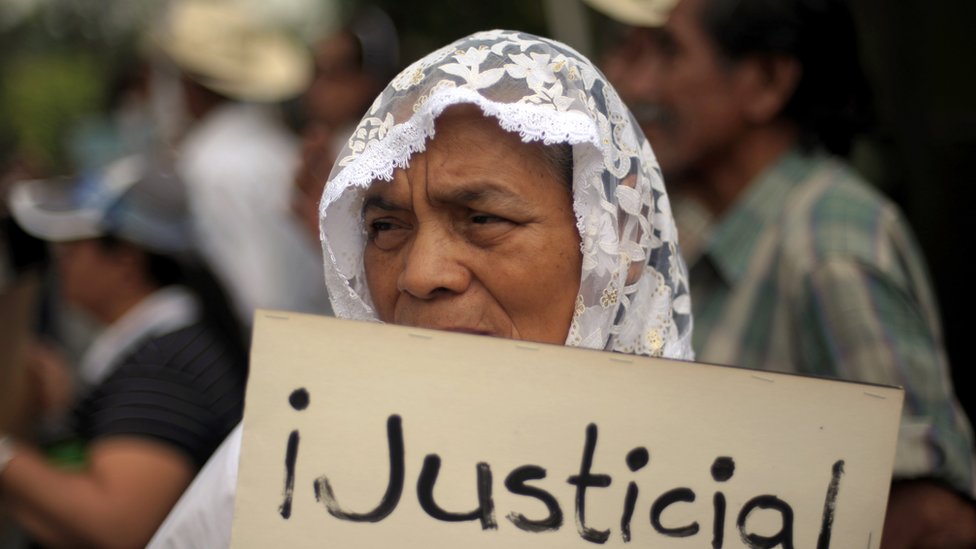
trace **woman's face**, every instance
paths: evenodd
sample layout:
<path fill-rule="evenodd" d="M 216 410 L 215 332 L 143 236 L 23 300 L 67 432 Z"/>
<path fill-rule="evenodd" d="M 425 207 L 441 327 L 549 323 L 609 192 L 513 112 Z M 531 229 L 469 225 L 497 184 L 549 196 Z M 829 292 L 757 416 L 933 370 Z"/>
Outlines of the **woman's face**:
<path fill-rule="evenodd" d="M 365 270 L 370 293 L 380 319 L 389 323 L 559 344 L 565 343 L 579 287 L 581 268 L 580 240 L 573 211 L 570 186 L 543 156 L 542 145 L 521 143 L 520 136 L 503 131 L 493 119 L 484 118 L 475 107 L 458 107 L 447 110 L 437 121 L 436 134 L 423 153 L 412 156 L 408 169 L 395 171 L 393 182 L 375 182 L 367 192 L 363 213 L 369 237 L 364 256 Z"/>

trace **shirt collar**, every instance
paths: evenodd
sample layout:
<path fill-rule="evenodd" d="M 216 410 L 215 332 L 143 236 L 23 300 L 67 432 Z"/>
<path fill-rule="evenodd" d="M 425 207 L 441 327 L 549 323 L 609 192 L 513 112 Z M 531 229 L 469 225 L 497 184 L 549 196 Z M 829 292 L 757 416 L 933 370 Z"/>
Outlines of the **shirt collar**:
<path fill-rule="evenodd" d="M 168 286 L 156 291 L 141 301 L 103 331 L 92 343 L 86 352 L 79 366 L 79 377 L 86 389 L 98 384 L 114 371 L 122 359 L 148 338 L 162 335 L 193 324 L 199 317 L 199 306 L 194 296 L 183 286 Z"/>
<path fill-rule="evenodd" d="M 714 264 L 720 274 L 729 285 L 735 285 L 744 276 L 756 244 L 765 230 L 782 216 L 789 194 L 796 185 L 806 179 L 814 167 L 815 155 L 805 154 L 795 148 L 785 153 L 772 165 L 759 175 L 755 182 L 747 188 L 742 196 L 715 225 L 705 249 L 704 253 Z"/>

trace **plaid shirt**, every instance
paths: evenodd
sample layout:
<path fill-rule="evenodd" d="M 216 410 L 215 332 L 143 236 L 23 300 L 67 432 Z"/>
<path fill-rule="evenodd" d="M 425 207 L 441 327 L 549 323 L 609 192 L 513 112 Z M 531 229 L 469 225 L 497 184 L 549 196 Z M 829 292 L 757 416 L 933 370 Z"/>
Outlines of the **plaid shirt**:
<path fill-rule="evenodd" d="M 954 396 L 941 339 L 937 310 L 922 258 L 906 224 L 895 206 L 869 187 L 843 163 L 822 155 L 803 155 L 795 151 L 785 155 L 745 190 L 743 196 L 712 229 L 691 268 L 690 279 L 695 323 L 694 344 L 698 360 L 761 369 L 831 377 L 904 387 L 906 394 L 895 465 L 895 478 L 934 477 L 965 493 L 973 494 L 974 470 L 971 429 Z"/>

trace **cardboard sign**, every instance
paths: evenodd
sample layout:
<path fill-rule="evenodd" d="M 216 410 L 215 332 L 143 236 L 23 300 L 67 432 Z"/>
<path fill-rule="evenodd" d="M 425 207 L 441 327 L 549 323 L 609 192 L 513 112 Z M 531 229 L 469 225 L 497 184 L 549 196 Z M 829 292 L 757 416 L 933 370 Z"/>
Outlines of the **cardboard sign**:
<path fill-rule="evenodd" d="M 878 548 L 889 486 L 903 393 L 898 389 L 409 328 L 262 311 L 256 319 L 232 547 L 276 548 L 582 547 L 605 546 Z"/>

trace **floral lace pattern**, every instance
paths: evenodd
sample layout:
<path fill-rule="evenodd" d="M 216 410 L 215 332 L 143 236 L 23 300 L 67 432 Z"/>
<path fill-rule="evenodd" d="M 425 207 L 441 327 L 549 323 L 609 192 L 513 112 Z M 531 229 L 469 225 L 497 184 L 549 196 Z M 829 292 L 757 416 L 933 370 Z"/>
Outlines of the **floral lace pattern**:
<path fill-rule="evenodd" d="M 360 213 L 365 189 L 375 180 L 391 180 L 394 169 L 406 167 L 412 155 L 422 151 L 434 133 L 434 121 L 447 107 L 458 104 L 475 104 L 505 130 L 519 134 L 524 142 L 567 143 L 573 146 L 573 202 L 581 241 L 582 261 L 581 284 L 566 345 L 692 360 L 691 340 L 692 320 L 686 268 L 678 252 L 677 236 L 664 183 L 653 152 L 633 118 L 613 88 L 586 58 L 561 43 L 519 32 L 498 30 L 476 33 L 429 54 L 407 68 L 382 92 L 347 142 L 329 178 L 319 210 L 326 279 L 337 317 L 376 321 L 363 270 L 363 257 L 366 235 Z"/>

